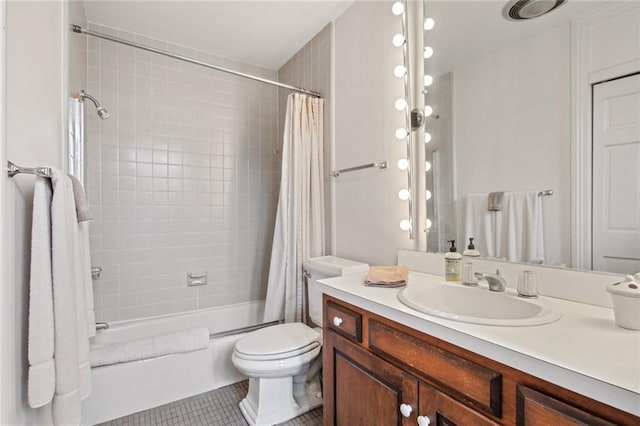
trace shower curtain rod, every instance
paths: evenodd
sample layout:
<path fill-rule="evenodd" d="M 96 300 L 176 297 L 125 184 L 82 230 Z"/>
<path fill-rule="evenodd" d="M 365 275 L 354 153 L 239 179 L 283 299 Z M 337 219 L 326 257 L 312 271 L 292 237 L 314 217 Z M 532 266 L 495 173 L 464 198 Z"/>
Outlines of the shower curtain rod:
<path fill-rule="evenodd" d="M 126 45 L 162 55 L 197 65 L 249 79 L 276 86 L 320 98 L 323 96 L 320 93 L 271 80 L 240 72 L 218 66 L 166 51 L 127 40 L 83 28 L 78 25 L 72 25 L 72 31 L 76 33 L 89 35 L 95 37 Z"/>

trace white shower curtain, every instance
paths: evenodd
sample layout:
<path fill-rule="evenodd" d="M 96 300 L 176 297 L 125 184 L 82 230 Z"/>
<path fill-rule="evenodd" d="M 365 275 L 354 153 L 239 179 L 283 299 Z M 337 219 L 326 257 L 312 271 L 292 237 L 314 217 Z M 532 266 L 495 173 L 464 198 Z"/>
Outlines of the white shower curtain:
<path fill-rule="evenodd" d="M 264 318 L 265 322 L 284 318 L 286 322 L 302 321 L 303 284 L 304 280 L 302 266 L 304 260 L 324 254 L 324 199 L 323 176 L 323 99 L 296 93 L 288 95 L 283 142 L 281 182 L 272 249 Z"/>

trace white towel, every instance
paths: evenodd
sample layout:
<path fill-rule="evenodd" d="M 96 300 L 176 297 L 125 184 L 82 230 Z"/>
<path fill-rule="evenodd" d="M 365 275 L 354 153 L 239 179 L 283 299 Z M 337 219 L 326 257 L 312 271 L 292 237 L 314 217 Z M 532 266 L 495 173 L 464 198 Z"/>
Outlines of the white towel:
<path fill-rule="evenodd" d="M 58 170 L 52 168 L 52 178 L 53 194 L 51 206 L 52 240 L 52 263 L 55 345 L 55 394 L 53 400 L 53 420 L 55 425 L 72 425 L 79 424 L 81 419 L 81 399 L 90 393 L 90 371 L 88 334 L 86 320 L 87 316 L 86 301 L 84 288 L 85 284 L 80 278 L 81 274 L 79 241 L 79 231 L 72 185 L 70 178 Z"/>
<path fill-rule="evenodd" d="M 35 408 L 43 406 L 52 401 L 55 388 L 54 349 L 54 321 L 52 283 L 51 243 L 51 209 L 52 191 L 49 179 L 37 177 L 34 186 L 33 213 L 31 251 L 28 339 L 28 358 L 29 362 L 28 379 L 28 401 L 30 406 Z"/>
<path fill-rule="evenodd" d="M 210 341 L 208 328 L 203 327 L 157 336 L 121 342 L 102 344 L 94 344 L 91 348 L 91 365 L 95 367 L 152 358 L 177 353 L 184 353 L 208 348 Z"/>
<path fill-rule="evenodd" d="M 490 256 L 494 257 L 498 255 L 496 251 L 496 212 L 488 210 L 488 193 L 480 193 L 476 194 L 468 194 L 465 198 L 463 203 L 462 226 L 462 232 L 461 237 L 464 241 L 457 243 L 464 247 L 463 243 L 473 236 L 475 246 L 482 256 Z"/>
<path fill-rule="evenodd" d="M 502 212 L 497 212 L 498 222 L 498 228 L 497 251 L 498 255 L 506 258 L 511 261 L 543 263 L 544 259 L 544 233 L 542 207 L 542 197 L 537 196 L 537 191 L 529 191 L 527 192 L 511 192 L 505 193 Z"/>

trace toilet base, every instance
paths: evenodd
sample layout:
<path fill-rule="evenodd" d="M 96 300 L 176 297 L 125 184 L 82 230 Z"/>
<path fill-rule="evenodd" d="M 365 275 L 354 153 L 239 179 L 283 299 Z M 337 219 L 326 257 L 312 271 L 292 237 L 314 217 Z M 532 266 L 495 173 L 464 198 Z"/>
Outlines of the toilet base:
<path fill-rule="evenodd" d="M 296 383 L 293 376 L 274 378 L 249 378 L 249 390 L 246 397 L 240 402 L 239 407 L 244 417 L 251 426 L 267 426 L 287 421 L 322 405 L 322 398 L 318 375 L 309 382 Z"/>

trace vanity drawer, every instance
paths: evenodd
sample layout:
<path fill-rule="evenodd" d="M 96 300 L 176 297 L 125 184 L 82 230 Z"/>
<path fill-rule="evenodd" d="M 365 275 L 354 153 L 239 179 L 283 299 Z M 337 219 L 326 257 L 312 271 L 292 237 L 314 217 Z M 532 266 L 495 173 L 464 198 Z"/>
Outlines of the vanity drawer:
<path fill-rule="evenodd" d="M 358 342 L 362 342 L 362 315 L 357 312 L 340 305 L 328 301 L 326 304 L 324 319 L 325 317 L 325 327 L 333 330 L 341 334 Z"/>
<path fill-rule="evenodd" d="M 615 426 L 610 422 L 571 405 L 565 403 L 551 396 L 547 395 L 525 386 L 519 384 L 516 388 L 516 426 L 522 426 L 526 425 L 535 426 L 543 426 L 547 425 L 562 426 L 569 426 L 579 424 L 583 424 L 595 426 Z"/>
<path fill-rule="evenodd" d="M 429 380 L 460 400 L 476 408 L 500 418 L 502 414 L 502 374 L 437 347 L 406 333 L 370 318 L 368 322 L 368 345 L 371 350 L 378 355 L 406 366 L 417 375 Z"/>

